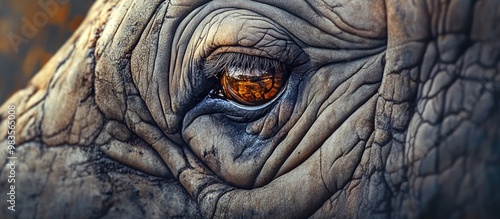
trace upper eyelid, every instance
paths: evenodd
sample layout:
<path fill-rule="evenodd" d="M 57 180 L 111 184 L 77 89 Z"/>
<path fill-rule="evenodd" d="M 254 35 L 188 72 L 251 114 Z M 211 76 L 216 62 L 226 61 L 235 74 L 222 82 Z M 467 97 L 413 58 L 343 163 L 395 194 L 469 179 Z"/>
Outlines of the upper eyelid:
<path fill-rule="evenodd" d="M 261 56 L 266 58 L 275 59 L 287 64 L 301 64 L 306 62 L 309 58 L 299 45 L 293 40 L 294 38 L 285 30 L 271 19 L 262 16 L 252 11 L 241 9 L 231 11 L 226 8 L 216 10 L 208 14 L 205 19 L 201 19 L 198 26 L 194 32 L 189 43 L 194 53 L 195 59 L 204 60 L 211 56 L 218 54 L 234 52 L 235 53 L 243 53 L 249 55 Z"/>

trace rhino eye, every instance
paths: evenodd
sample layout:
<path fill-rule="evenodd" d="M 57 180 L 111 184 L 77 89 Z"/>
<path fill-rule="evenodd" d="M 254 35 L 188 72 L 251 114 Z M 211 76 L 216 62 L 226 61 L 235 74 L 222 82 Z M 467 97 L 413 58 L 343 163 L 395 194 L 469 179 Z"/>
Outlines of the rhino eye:
<path fill-rule="evenodd" d="M 206 62 L 204 67 L 205 71 L 211 73 L 218 80 L 211 94 L 212 97 L 221 97 L 230 101 L 238 106 L 249 109 L 256 108 L 261 108 L 266 106 L 278 98 L 285 89 L 289 75 L 289 68 L 279 61 L 266 58 L 233 53 L 228 53 L 214 56 Z"/>
<path fill-rule="evenodd" d="M 220 78 L 220 83 L 226 98 L 242 105 L 255 106 L 266 104 L 276 98 L 282 91 L 286 83 L 286 73 L 284 67 L 280 66 L 272 66 L 267 69 L 255 68 L 246 68 L 230 67 L 224 70 Z"/>

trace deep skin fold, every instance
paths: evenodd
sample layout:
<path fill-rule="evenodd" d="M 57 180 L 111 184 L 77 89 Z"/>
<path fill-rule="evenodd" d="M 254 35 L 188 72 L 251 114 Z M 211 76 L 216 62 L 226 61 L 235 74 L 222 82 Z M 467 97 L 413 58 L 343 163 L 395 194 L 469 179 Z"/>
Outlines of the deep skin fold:
<path fill-rule="evenodd" d="M 494 2 L 431 2 L 351 1 L 345 2 L 305 1 L 220 1 L 166 2 L 98 1 L 84 24 L 25 90 L 19 92 L 1 107 L 0 136 L 5 136 L 6 106 L 16 104 L 18 110 L 19 206 L 20 217 L 51 217 L 63 215 L 67 217 L 200 217 L 333 218 L 400 218 L 493 217 L 500 198 L 495 186 L 499 181 L 499 99 L 499 54 L 499 28 L 491 24 L 498 18 Z M 202 71 L 202 61 L 213 53 L 234 52 L 277 59 L 283 62 L 300 62 L 292 71 L 285 93 L 270 106 L 260 110 L 243 110 L 223 100 L 207 97 L 211 85 Z M 4 164 L 0 178 L 0 190 L 5 191 L 8 167 Z M 11 217 L 10 211 L 2 210 L 0 216 Z M 277 34 L 261 34 L 274 29 Z"/>

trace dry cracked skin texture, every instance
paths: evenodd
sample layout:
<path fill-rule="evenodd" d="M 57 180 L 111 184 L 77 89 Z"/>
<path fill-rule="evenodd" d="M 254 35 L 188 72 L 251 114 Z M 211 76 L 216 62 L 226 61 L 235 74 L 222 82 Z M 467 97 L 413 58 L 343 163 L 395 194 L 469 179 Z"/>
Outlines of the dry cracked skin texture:
<path fill-rule="evenodd" d="M 0 202 L 1 218 L 202 218 L 494 218 L 500 205 L 500 76 L 500 1 L 265 1 L 125 1 L 97 1 L 81 26 L 50 62 L 42 68 L 25 89 L 18 92 L 2 105 L 0 112 L 0 139 L 7 139 L 8 106 L 16 106 L 16 212 L 8 211 L 8 202 Z M 217 79 L 205 72 L 204 61 L 222 53 L 237 53 L 276 60 L 292 67 L 284 93 L 269 105 L 259 109 L 248 109 L 209 95 Z M 0 194 L 8 193 L 7 140 L 0 142 L 0 160 L 4 161 L 0 175 Z"/>

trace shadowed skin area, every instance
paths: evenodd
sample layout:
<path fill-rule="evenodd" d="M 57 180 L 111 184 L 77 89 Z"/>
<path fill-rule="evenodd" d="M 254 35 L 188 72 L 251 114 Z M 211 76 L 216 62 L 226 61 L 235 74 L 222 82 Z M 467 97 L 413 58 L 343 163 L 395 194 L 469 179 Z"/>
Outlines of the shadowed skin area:
<path fill-rule="evenodd" d="M 13 95 L 0 109 L 0 137 L 7 139 L 8 107 L 13 104 L 16 109 L 16 212 L 8 211 L 9 203 L 0 202 L 0 218 L 138 218 L 421 218 L 493 218 L 500 203 L 500 106 L 500 25 L 500 4 L 496 1 L 241 1 L 125 1 L 108 0 L 96 2 L 81 26 L 50 62 L 42 68 L 26 88 Z M 214 76 L 224 69 L 207 68 L 206 62 L 227 53 L 273 60 L 290 67 L 283 93 L 266 106 L 248 108 L 211 94 L 220 81 Z M 7 140 L 0 143 L 0 160 L 4 161 L 0 175 L 0 193 L 8 193 Z M 230 66 L 238 60 L 218 59 L 220 63 L 209 66 Z"/>

